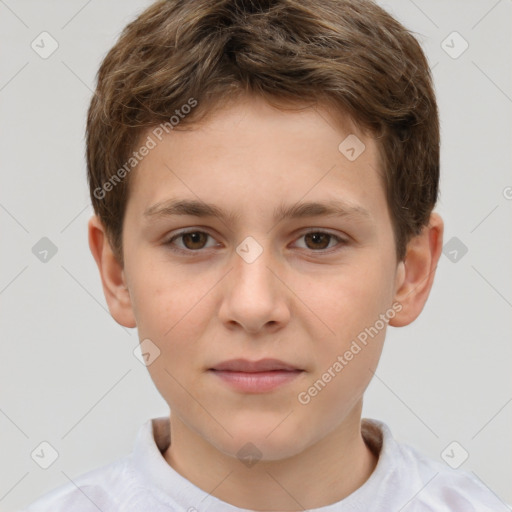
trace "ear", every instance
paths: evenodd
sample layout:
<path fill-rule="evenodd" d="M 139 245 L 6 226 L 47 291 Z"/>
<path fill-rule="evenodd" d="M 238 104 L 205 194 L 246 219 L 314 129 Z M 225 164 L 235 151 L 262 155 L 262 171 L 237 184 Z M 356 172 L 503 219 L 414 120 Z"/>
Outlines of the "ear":
<path fill-rule="evenodd" d="M 136 327 L 135 317 L 133 312 L 131 300 L 125 277 L 124 270 L 114 255 L 104 227 L 98 216 L 94 215 L 89 221 L 88 226 L 88 233 L 89 247 L 98 267 L 100 273 L 104 294 L 112 317 L 121 325 L 131 328 Z"/>
<path fill-rule="evenodd" d="M 444 224 L 440 216 L 436 213 L 432 213 L 428 225 L 424 227 L 420 234 L 412 238 L 407 246 L 405 258 L 399 264 L 397 271 L 396 290 L 394 300 L 401 304 L 402 308 L 388 323 L 393 326 L 398 327 L 407 325 L 414 321 L 422 311 L 430 292 L 433 282 L 435 273 L 442 249 Z"/>

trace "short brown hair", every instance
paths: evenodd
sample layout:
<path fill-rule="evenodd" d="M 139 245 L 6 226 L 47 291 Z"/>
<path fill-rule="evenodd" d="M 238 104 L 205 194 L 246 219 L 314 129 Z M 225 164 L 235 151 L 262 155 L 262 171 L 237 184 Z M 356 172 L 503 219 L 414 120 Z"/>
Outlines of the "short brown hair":
<path fill-rule="evenodd" d="M 170 127 L 169 118 L 181 107 L 194 101 L 198 106 L 180 118 L 180 127 L 200 119 L 240 93 L 257 94 L 272 102 L 316 102 L 333 105 L 363 130 L 376 137 L 380 158 L 380 165 L 395 237 L 397 257 L 403 259 L 408 241 L 426 225 L 437 200 L 439 176 L 439 121 L 431 74 L 425 55 L 415 37 L 393 17 L 370 0 L 168 0 L 154 3 L 124 29 L 117 42 L 104 59 L 98 72 L 96 92 L 90 104 L 87 123 L 87 157 L 88 179 L 93 206 L 104 225 L 115 253 L 122 264 L 122 234 L 124 213 L 129 191 L 130 174 L 126 164 L 142 135 L 150 128 L 160 125 Z"/>

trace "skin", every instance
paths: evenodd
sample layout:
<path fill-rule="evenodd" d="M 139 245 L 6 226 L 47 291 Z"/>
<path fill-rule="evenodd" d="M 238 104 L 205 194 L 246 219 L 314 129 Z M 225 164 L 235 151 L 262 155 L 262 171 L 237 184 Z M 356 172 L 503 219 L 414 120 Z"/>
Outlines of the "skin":
<path fill-rule="evenodd" d="M 94 215 L 89 224 L 89 244 L 100 271 L 105 296 L 113 318 L 124 327 L 137 327 L 141 341 L 149 338 L 162 352 L 148 368 L 155 385 L 169 405 L 172 443 L 163 456 L 175 470 L 205 491 L 235 506 L 257 510 L 299 510 L 320 507 L 342 500 L 366 482 L 378 462 L 361 436 L 362 397 L 378 364 L 385 336 L 385 327 L 305 406 L 296 398 L 322 376 L 365 327 L 372 326 L 394 303 L 402 306 L 389 325 L 406 326 L 420 314 L 429 294 L 442 247 L 443 221 L 433 212 L 428 226 L 408 244 L 405 261 L 397 261 L 392 226 L 379 169 L 376 143 L 342 116 L 332 118 L 331 110 L 318 107 L 282 111 L 255 97 L 243 97 L 217 111 L 197 125 L 171 132 L 142 160 L 133 174 L 123 229 L 124 268 L 117 263 L 100 220 Z M 239 357 L 254 360 L 272 356 L 304 370 L 296 379 L 267 393 L 243 393 L 230 388 L 208 369 L 220 362 Z M 367 211 L 367 215 L 321 216 L 273 221 L 274 208 L 299 202 L 339 200 Z M 227 223 L 218 218 L 185 215 L 144 217 L 147 208 L 172 198 L 201 200 L 238 216 Z M 367 149 L 352 163 L 337 148 L 348 134 L 356 134 Z M 249 264 L 235 250 L 248 235 L 255 239 L 263 252 Z M 262 453 L 262 459 L 249 468 L 238 459 L 237 452 L 249 441 Z M 169 246 L 169 239 L 185 228 L 210 235 L 177 238 Z M 334 236 L 310 238 L 306 233 L 320 231 Z M 171 251 L 173 246 L 188 251 L 186 255 Z"/>

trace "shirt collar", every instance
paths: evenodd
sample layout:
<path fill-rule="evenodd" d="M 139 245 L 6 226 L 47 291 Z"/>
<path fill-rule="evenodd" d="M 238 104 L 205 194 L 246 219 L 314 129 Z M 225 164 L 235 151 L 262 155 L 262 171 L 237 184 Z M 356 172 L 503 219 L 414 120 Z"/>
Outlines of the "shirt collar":
<path fill-rule="evenodd" d="M 187 510 L 191 510 L 215 512 L 231 512 L 250 511 L 229 504 L 207 493 L 179 474 L 173 467 L 168 464 L 163 455 L 171 441 L 169 417 L 159 417 L 147 421 L 139 430 L 132 455 L 133 469 L 141 475 L 147 486 L 157 488 L 173 502 Z M 337 512 L 341 503 L 345 512 L 360 511 L 371 495 L 377 502 L 377 497 L 382 486 L 393 486 L 391 479 L 397 482 L 396 463 L 397 443 L 393 438 L 389 429 L 384 423 L 371 419 L 363 419 L 361 428 L 363 438 L 368 446 L 378 458 L 376 468 L 365 483 L 358 489 L 340 502 L 314 509 L 309 512 Z"/>

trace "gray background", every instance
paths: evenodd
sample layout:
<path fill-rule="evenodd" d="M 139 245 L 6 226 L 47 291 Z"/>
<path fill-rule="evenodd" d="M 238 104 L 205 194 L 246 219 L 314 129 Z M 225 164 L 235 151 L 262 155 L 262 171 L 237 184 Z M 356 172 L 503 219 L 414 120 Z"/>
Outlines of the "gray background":
<path fill-rule="evenodd" d="M 1 328 L 0 415 L 0 510 L 15 510 L 49 490 L 130 452 L 139 426 L 149 418 L 168 414 L 168 409 L 150 379 L 146 369 L 132 354 L 138 342 L 136 331 L 119 327 L 108 314 L 98 274 L 87 244 L 86 225 L 92 212 L 87 188 L 84 155 L 85 116 L 98 65 L 125 24 L 150 3 L 146 1 L 61 0 L 52 2 L 0 0 L 1 53 L 0 58 L 0 156 L 1 160 L 0 217 L 2 240 L 0 283 Z M 387 421 L 398 440 L 412 444 L 436 460 L 453 440 L 459 443 L 450 454 L 456 460 L 467 450 L 469 457 L 460 468 L 471 471 L 501 498 L 511 504 L 512 444 L 511 313 L 512 299 L 510 218 L 512 209 L 511 140 L 511 20 L 511 0 L 447 1 L 396 0 L 380 3 L 415 33 L 426 50 L 434 75 L 442 122 L 442 191 L 438 209 L 446 223 L 445 242 L 456 237 L 441 258 L 432 295 L 421 317 L 412 326 L 389 330 L 384 355 L 366 397 L 364 415 Z M 48 469 L 42 469 L 30 456 L 43 440 L 49 442 L 60 455 Z M 30 46 L 43 30 L 49 32 L 60 47 L 44 60 Z M 48 237 L 59 251 L 44 264 L 31 250 L 42 237 Z M 449 34 L 456 30 L 470 46 L 458 57 L 463 41 Z"/>

